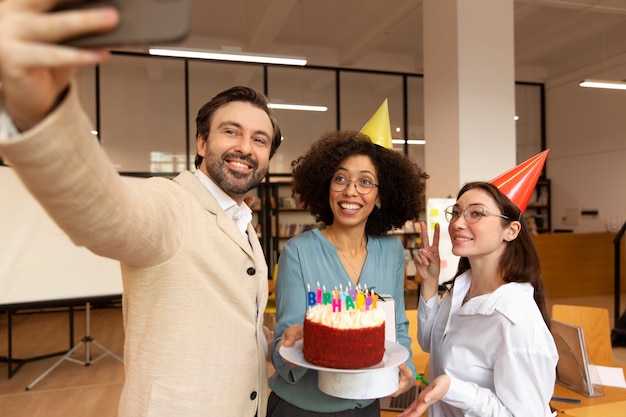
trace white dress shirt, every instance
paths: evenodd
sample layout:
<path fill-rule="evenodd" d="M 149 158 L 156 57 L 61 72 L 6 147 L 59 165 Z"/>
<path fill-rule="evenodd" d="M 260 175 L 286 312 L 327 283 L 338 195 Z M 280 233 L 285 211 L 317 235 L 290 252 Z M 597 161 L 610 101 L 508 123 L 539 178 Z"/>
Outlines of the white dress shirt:
<path fill-rule="evenodd" d="M 248 224 L 252 221 L 252 211 L 245 202 L 239 205 L 227 194 L 209 177 L 199 169 L 194 172 L 194 174 L 204 186 L 205 185 L 221 207 L 235 222 L 243 236 L 248 240 L 248 236 L 246 232 Z"/>
<path fill-rule="evenodd" d="M 430 371 L 431 381 L 440 375 L 447 374 L 451 380 L 450 388 L 445 396 L 429 408 L 429 417 L 478 416 L 482 417 L 499 416 L 547 417 L 551 415 L 549 404 L 554 388 L 556 367 L 558 356 L 554 341 L 533 298 L 533 286 L 528 283 L 507 283 L 492 293 L 470 299 L 466 304 L 462 305 L 462 301 L 471 283 L 471 269 L 456 279 L 452 293 L 445 295 L 440 301 L 436 295 L 427 302 L 420 297 L 418 316 L 419 320 L 418 340 L 422 349 L 430 353 Z"/>

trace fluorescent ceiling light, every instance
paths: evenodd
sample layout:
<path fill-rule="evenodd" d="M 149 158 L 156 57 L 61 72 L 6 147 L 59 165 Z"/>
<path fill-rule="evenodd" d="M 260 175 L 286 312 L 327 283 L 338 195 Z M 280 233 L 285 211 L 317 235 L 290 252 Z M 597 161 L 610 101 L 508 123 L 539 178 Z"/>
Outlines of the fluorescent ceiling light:
<path fill-rule="evenodd" d="M 199 49 L 187 48 L 177 48 L 151 47 L 148 52 L 152 55 L 190 58 L 205 59 L 222 60 L 240 62 L 246 62 L 291 65 L 305 66 L 307 62 L 306 58 L 302 57 L 267 55 L 252 54 L 240 52 L 212 51 Z"/>
<path fill-rule="evenodd" d="M 411 145 L 425 145 L 426 141 L 422 139 L 423 140 L 416 140 L 408 139 L 410 140 L 398 139 L 392 139 L 392 144 L 399 144 L 404 145 L 405 143 Z"/>
<path fill-rule="evenodd" d="M 607 81 L 599 80 L 587 79 L 579 84 L 581 87 L 600 88 L 609 89 L 613 89 L 626 90 L 626 82 L 614 81 Z"/>
<path fill-rule="evenodd" d="M 319 112 L 324 112 L 328 110 L 327 106 L 305 105 L 292 104 L 276 103 L 271 103 L 267 106 L 274 109 L 289 110 L 314 111 Z"/>

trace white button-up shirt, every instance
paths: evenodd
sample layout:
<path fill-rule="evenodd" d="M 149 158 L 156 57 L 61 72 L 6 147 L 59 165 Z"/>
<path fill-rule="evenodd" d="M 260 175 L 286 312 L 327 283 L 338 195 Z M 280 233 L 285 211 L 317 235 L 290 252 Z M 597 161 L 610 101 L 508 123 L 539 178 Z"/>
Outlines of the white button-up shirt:
<path fill-rule="evenodd" d="M 235 222 L 242 235 L 248 239 L 246 231 L 248 225 L 252 219 L 252 211 L 245 202 L 239 205 L 210 178 L 203 172 L 197 169 L 194 174 L 200 181 L 209 190 L 220 206 Z"/>
<path fill-rule="evenodd" d="M 419 321 L 418 340 L 423 350 L 430 352 L 430 373 L 431 381 L 440 375 L 447 374 L 451 380 L 450 388 L 445 396 L 429 408 L 429 417 L 474 416 L 486 417 L 493 416 L 547 417 L 551 415 L 549 404 L 554 388 L 558 355 L 554 341 L 533 298 L 533 286 L 528 283 L 510 283 L 503 285 L 492 293 L 470 299 L 466 304 L 462 306 L 462 301 L 470 285 L 471 269 L 456 279 L 452 293 L 445 295 L 440 301 L 436 295 L 427 302 L 420 297 L 418 315 Z"/>

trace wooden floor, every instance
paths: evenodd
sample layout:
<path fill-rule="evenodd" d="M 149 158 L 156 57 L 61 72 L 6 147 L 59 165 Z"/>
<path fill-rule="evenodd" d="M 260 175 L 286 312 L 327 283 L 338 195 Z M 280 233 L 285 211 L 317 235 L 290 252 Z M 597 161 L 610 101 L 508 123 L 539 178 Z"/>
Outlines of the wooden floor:
<path fill-rule="evenodd" d="M 10 417 L 86 417 L 111 417 L 116 415 L 118 401 L 124 379 L 123 364 L 108 355 L 87 366 L 64 360 L 51 372 L 29 390 L 25 389 L 63 356 L 59 355 L 51 358 L 24 363 L 11 379 L 8 379 L 8 365 L 4 362 L 0 366 L 0 415 Z M 17 358 L 30 358 L 70 349 L 69 332 L 69 312 L 60 312 L 26 313 L 13 316 L 13 356 Z M 94 340 L 115 354 L 122 356 L 124 338 L 121 309 L 117 307 L 91 309 L 90 332 Z M 75 311 L 75 344 L 80 343 L 85 334 L 84 310 Z M 5 313 L 0 321 L 0 356 L 7 356 L 7 316 Z M 83 345 L 71 356 L 80 362 L 88 362 Z M 90 346 L 92 361 L 103 352 L 91 342 Z"/>
<path fill-rule="evenodd" d="M 0 416 L 12 417 L 115 417 L 124 377 L 123 365 L 111 356 L 106 356 L 96 362 L 86 366 L 65 360 L 29 390 L 25 389 L 63 356 L 55 357 L 24 363 L 12 378 L 8 379 L 8 368 L 6 363 L 0 363 Z M 22 313 L 13 317 L 13 355 L 17 358 L 29 358 L 69 349 L 68 313 L 64 311 L 38 312 Z M 90 326 L 93 339 L 115 354 L 122 356 L 124 340 L 121 309 L 114 307 L 92 308 Z M 612 324 L 613 328 L 613 295 L 551 300 L 550 304 L 558 303 L 608 307 Z M 75 343 L 79 343 L 85 334 L 84 311 L 80 310 L 75 312 Z M 0 356 L 7 356 L 7 317 L 4 313 L 0 319 Z M 614 362 L 626 365 L 626 348 L 614 348 Z M 84 346 L 77 350 L 73 356 L 77 361 L 86 362 Z M 91 343 L 92 357 L 97 357 L 102 351 Z M 407 299 L 407 308 L 413 308 L 414 299 L 410 295 Z M 622 297 L 622 312 L 626 305 L 626 293 Z"/>

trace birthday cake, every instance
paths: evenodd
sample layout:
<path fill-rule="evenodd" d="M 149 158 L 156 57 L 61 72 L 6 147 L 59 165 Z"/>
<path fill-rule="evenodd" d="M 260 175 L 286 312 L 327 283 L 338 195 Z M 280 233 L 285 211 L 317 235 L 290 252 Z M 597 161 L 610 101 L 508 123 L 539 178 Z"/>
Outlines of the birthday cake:
<path fill-rule="evenodd" d="M 383 311 L 377 308 L 377 294 L 359 291 L 344 292 L 334 291 L 330 293 L 324 292 L 320 294 L 319 289 L 317 294 L 309 291 L 309 307 L 304 321 L 303 350 L 304 357 L 309 363 L 323 367 L 341 369 L 359 369 L 376 365 L 382 361 L 385 349 L 385 315 Z"/>

